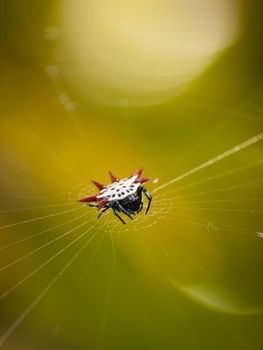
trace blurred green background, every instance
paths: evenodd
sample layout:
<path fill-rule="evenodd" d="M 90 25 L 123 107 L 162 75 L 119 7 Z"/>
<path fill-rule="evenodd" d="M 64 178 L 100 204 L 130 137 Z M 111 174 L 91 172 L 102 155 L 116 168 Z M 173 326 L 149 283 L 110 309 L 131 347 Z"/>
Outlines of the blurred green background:
<path fill-rule="evenodd" d="M 1 73 L 0 148 L 0 336 L 0 347 L 4 349 L 213 349 L 262 349 L 263 296 L 263 235 L 262 142 L 257 143 L 201 171 L 159 191 L 157 187 L 263 131 L 262 4 L 259 0 L 213 1 L 111 1 L 76 0 L 52 1 L 12 0 L 0 5 Z M 96 191 L 90 184 L 91 179 L 108 183 L 108 169 L 120 177 L 130 176 L 141 165 L 146 175 L 154 179 L 146 188 L 154 193 L 150 215 L 140 214 L 125 226 L 109 213 L 96 222 L 96 211 L 79 204 L 77 200 Z"/>

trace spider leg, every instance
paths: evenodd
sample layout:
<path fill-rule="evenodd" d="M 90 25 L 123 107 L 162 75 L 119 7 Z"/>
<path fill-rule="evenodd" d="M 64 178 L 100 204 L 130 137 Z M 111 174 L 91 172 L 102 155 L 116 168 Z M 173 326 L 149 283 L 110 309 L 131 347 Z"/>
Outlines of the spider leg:
<path fill-rule="evenodd" d="M 87 204 L 90 208 L 91 207 L 97 208 L 99 206 L 96 204 L 89 204 L 91 203 Z"/>
<path fill-rule="evenodd" d="M 142 186 L 142 190 L 144 194 L 148 200 L 148 203 L 147 208 L 145 214 L 145 216 L 148 212 L 149 211 L 152 199 L 152 197 L 148 191 L 147 192 L 146 188 Z"/>
<path fill-rule="evenodd" d="M 138 209 L 137 213 L 138 215 L 139 211 L 140 213 L 143 207 L 143 204 L 141 204 L 139 210 Z"/>
<path fill-rule="evenodd" d="M 118 217 L 120 221 L 124 224 L 126 224 L 126 222 L 122 219 L 118 213 L 116 208 L 113 206 L 111 207 L 116 217 L 117 216 Z"/>
<path fill-rule="evenodd" d="M 118 209 L 122 212 L 132 220 L 133 220 L 133 218 L 122 205 L 118 202 L 116 202 L 116 207 L 118 207 Z"/>
<path fill-rule="evenodd" d="M 105 212 L 109 209 L 110 209 L 110 206 L 105 206 L 104 208 L 98 216 L 97 219 L 99 219 L 104 213 Z"/>
<path fill-rule="evenodd" d="M 141 211 L 143 207 L 142 198 L 142 187 L 141 189 L 142 186 L 138 188 L 137 195 L 139 196 L 140 200 L 141 203 L 138 212 L 137 210 L 137 214 Z"/>

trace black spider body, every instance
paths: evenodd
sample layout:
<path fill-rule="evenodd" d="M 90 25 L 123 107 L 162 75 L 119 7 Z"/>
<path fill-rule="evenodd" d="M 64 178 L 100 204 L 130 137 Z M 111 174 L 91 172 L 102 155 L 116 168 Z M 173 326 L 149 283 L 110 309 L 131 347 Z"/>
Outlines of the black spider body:
<path fill-rule="evenodd" d="M 143 204 L 142 199 L 142 189 L 139 187 L 136 194 L 130 195 L 119 202 L 119 203 L 125 210 L 131 214 L 136 214 L 140 212 L 142 208 Z"/>

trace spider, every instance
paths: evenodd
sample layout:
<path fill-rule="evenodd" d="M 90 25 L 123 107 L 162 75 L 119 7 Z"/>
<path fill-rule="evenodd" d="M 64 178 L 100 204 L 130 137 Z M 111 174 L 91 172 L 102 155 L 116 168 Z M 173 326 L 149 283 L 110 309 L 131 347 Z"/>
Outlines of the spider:
<path fill-rule="evenodd" d="M 110 172 L 109 172 L 111 179 L 112 183 L 108 185 L 104 185 L 95 181 L 92 181 L 96 187 L 100 190 L 100 192 L 92 196 L 87 197 L 79 200 L 79 202 L 88 202 L 90 207 L 94 207 L 98 209 L 98 210 L 102 209 L 101 213 L 98 216 L 98 220 L 101 216 L 101 215 L 111 208 L 116 217 L 124 224 L 126 223 L 118 213 L 122 213 L 129 217 L 132 221 L 133 219 L 132 215 L 139 213 L 142 209 L 143 205 L 142 198 L 142 193 L 146 196 L 148 203 L 145 214 L 147 214 L 150 208 L 152 197 L 143 185 L 143 184 L 151 179 L 141 177 L 144 168 L 140 168 L 132 174 L 129 178 L 119 179 Z M 97 204 L 92 204 L 92 202 L 97 202 Z"/>

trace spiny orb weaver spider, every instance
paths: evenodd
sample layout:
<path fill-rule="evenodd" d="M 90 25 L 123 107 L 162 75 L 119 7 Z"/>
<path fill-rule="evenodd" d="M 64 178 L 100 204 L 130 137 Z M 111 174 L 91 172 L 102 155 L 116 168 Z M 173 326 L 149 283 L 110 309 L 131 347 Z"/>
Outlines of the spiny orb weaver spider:
<path fill-rule="evenodd" d="M 148 178 L 142 178 L 141 176 L 144 168 L 140 168 L 132 175 L 129 178 L 119 179 L 110 172 L 109 172 L 111 179 L 112 183 L 108 185 L 104 185 L 95 181 L 92 181 L 96 187 L 100 190 L 100 192 L 92 196 L 87 197 L 79 200 L 79 202 L 87 202 L 89 203 L 96 202 L 99 204 L 87 204 L 91 207 L 96 207 L 98 210 L 103 209 L 99 215 L 98 220 L 104 212 L 111 208 L 115 214 L 123 224 L 127 224 L 121 217 L 118 213 L 123 213 L 131 219 L 133 220 L 131 214 L 134 215 L 138 213 L 142 210 L 143 205 L 142 198 L 142 192 L 148 200 L 148 203 L 145 214 L 147 214 L 150 208 L 152 197 L 143 185 L 143 184 L 148 181 L 152 179 Z"/>

